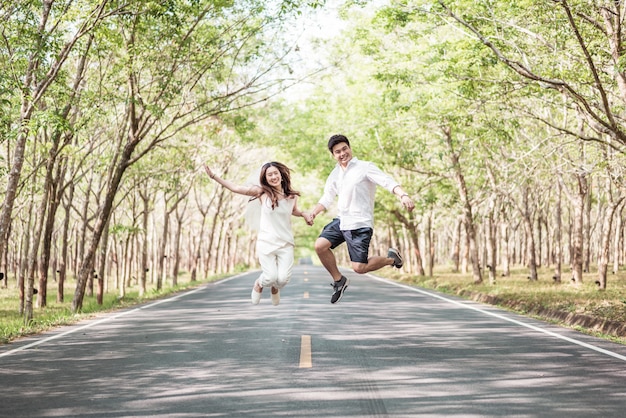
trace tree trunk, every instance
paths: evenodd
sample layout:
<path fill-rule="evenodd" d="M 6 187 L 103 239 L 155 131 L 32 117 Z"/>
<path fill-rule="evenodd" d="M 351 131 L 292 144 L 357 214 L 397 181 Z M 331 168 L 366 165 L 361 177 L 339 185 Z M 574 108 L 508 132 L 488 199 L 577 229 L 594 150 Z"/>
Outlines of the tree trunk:
<path fill-rule="evenodd" d="M 226 270 L 226 266 L 228 261 L 227 258 L 228 254 L 226 250 L 227 244 L 227 240 L 226 233 L 229 229 L 229 225 L 225 221 L 223 218 L 220 218 L 220 224 L 218 228 L 217 235 L 217 241 L 215 250 L 216 256 L 213 261 L 214 269 L 213 271 L 219 274 Z"/>
<path fill-rule="evenodd" d="M 427 244 L 429 249 L 428 268 L 428 276 L 433 278 L 435 252 L 433 235 L 432 226 L 432 212 L 429 212 L 427 219 L 427 226 L 426 230 Z"/>
<path fill-rule="evenodd" d="M 77 245 L 77 255 L 79 262 L 84 259 L 84 255 L 86 246 L 86 242 L 88 241 L 87 232 L 89 228 L 89 198 L 88 198 L 91 194 L 93 183 L 93 174 L 89 179 L 81 212 L 81 217 L 80 240 Z M 94 295 L 93 294 L 93 288 L 90 284 L 88 294 L 90 296 Z M 90 272 L 88 281 L 92 284 L 92 272 Z"/>
<path fill-rule="evenodd" d="M 97 277 L 98 285 L 96 297 L 97 303 L 98 305 L 102 305 L 105 291 L 106 269 L 108 250 L 110 233 L 109 232 L 109 224 L 108 222 L 103 231 L 102 236 L 101 242 L 99 246 L 99 253 L 98 270 Z"/>
<path fill-rule="evenodd" d="M 622 205 L 617 212 L 617 221 L 615 231 L 614 241 L 613 268 L 613 274 L 618 274 L 619 270 L 620 262 L 620 255 L 622 251 L 622 246 L 623 226 L 623 213 L 624 206 Z"/>
<path fill-rule="evenodd" d="M 491 210 L 488 215 L 487 233 L 488 239 L 488 262 L 489 278 L 490 284 L 494 285 L 496 281 L 497 248 L 496 243 L 497 226 L 494 220 L 494 212 L 495 211 Z"/>
<path fill-rule="evenodd" d="M 563 259 L 562 250 L 562 196 L 561 183 L 557 181 L 558 192 L 557 196 L 556 209 L 556 217 L 555 246 L 554 244 L 555 252 L 555 274 L 552 279 L 557 283 L 561 283 L 562 273 L 562 263 Z"/>
<path fill-rule="evenodd" d="M 106 193 L 105 198 L 93 229 L 93 233 L 88 247 L 82 259 L 80 268 L 78 272 L 77 283 L 72 304 L 72 310 L 75 312 L 79 311 L 82 307 L 87 282 L 92 273 L 94 264 L 94 257 L 104 230 L 107 225 L 112 209 L 114 200 L 122 178 L 125 171 L 128 167 L 128 163 L 134 150 L 138 143 L 137 141 L 130 141 L 124 148 L 116 165 Z"/>
<path fill-rule="evenodd" d="M 624 199 L 623 196 L 610 205 L 602 224 L 601 237 L 601 251 L 598 263 L 598 287 L 602 290 L 606 290 L 607 282 L 607 273 L 609 258 L 612 223 L 614 215 Z"/>
<path fill-rule="evenodd" d="M 542 216 L 541 220 L 541 224 L 543 224 L 545 231 L 545 239 L 542 239 L 542 242 L 545 243 L 545 256 L 542 263 L 546 265 L 546 267 L 550 267 L 551 263 L 551 259 L 552 249 L 550 237 L 551 235 L 550 226 L 548 216 Z"/>
<path fill-rule="evenodd" d="M 471 244 L 469 235 L 467 231 L 466 221 L 463 221 L 463 225 L 465 233 L 464 234 L 464 238 L 465 238 L 462 261 L 461 266 L 461 272 L 465 275 L 468 271 L 470 256 L 470 250 Z"/>
<path fill-rule="evenodd" d="M 142 296 L 146 293 L 147 274 L 149 269 L 148 264 L 148 237 L 149 215 L 150 206 L 149 203 L 149 197 L 147 191 L 147 184 L 144 184 L 144 188 L 140 195 L 143 203 L 142 218 L 142 234 L 143 242 L 141 255 L 140 286 L 139 295 Z"/>
<path fill-rule="evenodd" d="M 118 244 L 118 255 L 117 259 L 119 264 L 118 268 L 120 272 L 119 285 L 119 298 L 121 299 L 125 298 L 128 280 L 128 267 L 129 261 L 128 254 L 128 250 L 130 235 L 128 230 L 126 230 L 125 233 L 121 234 Z"/>
<path fill-rule="evenodd" d="M 62 230 L 61 249 L 61 255 L 58 268 L 59 272 L 59 277 L 57 293 L 57 302 L 64 302 L 64 286 L 67 275 L 67 269 L 68 247 L 69 246 L 68 239 L 70 231 L 71 209 L 71 204 L 73 200 L 74 192 L 74 186 L 71 182 L 68 186 L 66 202 L 63 206 L 64 208 L 64 217 Z"/>
<path fill-rule="evenodd" d="M 26 225 L 25 231 L 22 237 L 19 257 L 18 278 L 19 310 L 20 315 L 25 315 L 27 293 L 28 261 L 28 255 L 30 252 L 31 244 L 32 214 L 32 208 L 29 212 L 28 219 Z M 31 294 L 31 309 L 32 307 L 32 292 Z M 29 319 L 32 318 L 32 311 Z"/>
<path fill-rule="evenodd" d="M 460 196 L 463 205 L 464 219 L 466 225 L 466 229 L 470 243 L 470 249 L 474 283 L 482 283 L 482 276 L 480 267 L 480 263 L 478 247 L 476 240 L 476 234 L 472 211 L 472 207 L 465 179 L 461 169 L 459 157 L 454 149 L 450 126 L 443 127 L 444 135 L 448 148 L 453 170 Z"/>
<path fill-rule="evenodd" d="M 206 213 L 202 213 L 202 218 L 200 228 L 195 238 L 193 238 L 194 245 L 195 247 L 192 252 L 193 252 L 192 262 L 190 272 L 191 270 L 191 277 L 190 279 L 192 282 L 197 280 L 197 270 L 199 265 L 201 265 L 202 245 L 206 220 Z"/>
<path fill-rule="evenodd" d="M 461 232 L 462 222 L 459 218 L 456 223 L 454 230 L 453 249 L 451 257 L 454 267 L 454 272 L 459 272 L 460 264 L 460 252 Z"/>
<path fill-rule="evenodd" d="M 135 235 L 133 231 L 134 229 L 133 227 L 128 233 L 125 240 L 124 251 L 124 275 L 126 283 L 126 288 L 132 288 L 133 272 L 134 248 L 133 244 Z"/>
<path fill-rule="evenodd" d="M 517 262 L 519 258 L 519 252 L 518 247 L 520 239 L 518 237 L 519 224 L 520 223 L 516 224 L 512 231 L 513 238 L 512 242 L 513 241 L 511 257 L 513 264 L 518 264 Z"/>
<path fill-rule="evenodd" d="M 43 307 L 47 306 L 47 285 L 49 270 L 51 251 L 51 246 L 55 220 L 58 208 L 60 206 L 63 189 L 60 186 L 61 177 L 65 171 L 63 164 L 56 165 L 56 176 L 52 175 L 56 162 L 57 146 L 58 139 L 52 141 L 53 145 L 49 152 L 49 156 L 46 173 L 46 178 L 44 188 L 50 191 L 45 193 L 49 198 L 44 200 L 47 205 L 47 209 L 45 217 L 45 222 L 42 245 L 42 252 L 39 258 L 39 283 L 38 306 Z"/>
<path fill-rule="evenodd" d="M 35 273 L 38 269 L 39 249 L 42 241 L 42 237 L 48 204 L 48 200 L 50 195 L 51 181 L 52 174 L 48 170 L 43 190 L 44 192 L 36 212 L 35 223 L 31 237 L 31 246 L 28 258 L 28 273 L 27 278 L 28 282 L 27 294 L 33 290 L 28 288 L 34 288 Z M 32 312 L 28 311 L 33 309 L 27 297 L 26 310 L 26 315 L 29 322 L 32 318 Z M 45 279 L 40 279 L 40 284 L 47 286 L 47 271 L 48 265 L 46 265 Z M 46 303 L 45 296 L 42 300 L 39 295 L 40 307 L 45 307 Z M 31 180 L 36 184 L 37 177 L 35 174 Z M 45 289 L 39 289 L 39 293 L 46 293 Z M 34 210 L 34 202 L 31 205 L 31 210 Z M 36 187 L 33 183 L 33 190 Z M 34 200 L 34 194 L 31 198 Z"/>
<path fill-rule="evenodd" d="M 591 256 L 591 204 L 592 188 L 588 187 L 588 192 L 584 201 L 584 233 L 583 237 L 584 259 L 584 272 L 588 273 L 590 272 Z"/>
<path fill-rule="evenodd" d="M 413 252 L 415 257 L 415 266 L 417 270 L 417 274 L 421 276 L 425 275 L 419 242 L 419 230 L 414 218 L 410 214 L 408 218 L 402 213 L 396 209 L 392 209 L 390 213 L 393 213 L 397 220 L 401 222 L 407 230 L 411 244 L 413 248 Z"/>
<path fill-rule="evenodd" d="M 161 290 L 164 282 L 166 279 L 166 271 L 165 264 L 167 255 L 166 251 L 169 233 L 169 219 L 170 213 L 167 209 L 167 207 L 164 208 L 163 229 L 162 236 L 160 245 L 157 268 L 157 280 L 156 289 Z"/>
<path fill-rule="evenodd" d="M 215 238 L 217 233 L 219 239 L 218 229 L 218 225 L 220 217 L 220 212 L 222 208 L 224 200 L 225 195 L 225 191 L 220 187 L 218 194 L 218 200 L 211 224 L 211 228 L 209 233 L 209 237 L 206 250 L 207 252 L 206 267 L 205 269 L 207 276 L 210 271 L 216 271 L 215 257 L 213 257 L 214 245 Z"/>
<path fill-rule="evenodd" d="M 174 236 L 174 249 L 173 253 L 174 259 L 172 271 L 172 280 L 173 286 L 176 286 L 179 273 L 180 265 L 180 253 L 181 241 L 183 224 L 183 220 L 186 211 L 184 207 L 180 212 L 177 207 L 176 214 L 177 223 L 176 226 L 176 230 Z"/>
<path fill-rule="evenodd" d="M 533 224 L 534 224 L 530 209 L 529 198 L 529 191 L 528 187 L 524 187 L 523 192 L 523 210 L 522 217 L 524 222 L 526 233 L 526 252 L 528 257 L 529 279 L 535 282 L 538 278 L 536 256 L 536 249 L 535 245 Z"/>
<path fill-rule="evenodd" d="M 538 215 L 536 227 L 537 231 L 536 250 L 536 265 L 537 269 L 541 268 L 542 264 L 543 250 L 543 231 L 542 227 L 543 221 L 540 209 L 538 211 Z"/>
<path fill-rule="evenodd" d="M 502 276 L 506 277 L 510 276 L 510 270 L 509 237 L 509 227 L 507 223 L 503 222 L 500 229 L 501 233 L 500 232 L 502 242 L 500 254 L 500 258 L 502 267 Z"/>
<path fill-rule="evenodd" d="M 225 273 L 233 270 L 235 266 L 235 259 L 234 255 L 236 254 L 236 246 L 233 237 L 234 236 L 233 231 L 235 229 L 233 225 L 234 221 L 232 217 L 228 226 L 225 231 L 226 242 L 225 249 L 225 257 L 224 269 L 221 271 Z"/>
<path fill-rule="evenodd" d="M 576 284 L 582 284 L 583 280 L 583 238 L 584 210 L 587 192 L 587 180 L 586 175 L 580 173 L 576 175 L 578 183 L 578 192 L 575 197 L 573 203 L 573 207 L 574 211 L 573 216 L 572 245 L 573 254 L 572 257 L 572 264 L 573 282 Z"/>

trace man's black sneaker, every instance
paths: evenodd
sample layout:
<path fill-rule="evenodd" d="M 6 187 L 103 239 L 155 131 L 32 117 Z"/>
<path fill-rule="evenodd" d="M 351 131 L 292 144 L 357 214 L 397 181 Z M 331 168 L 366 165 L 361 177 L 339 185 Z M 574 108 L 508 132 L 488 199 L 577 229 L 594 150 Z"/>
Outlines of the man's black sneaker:
<path fill-rule="evenodd" d="M 393 266 L 397 268 L 401 268 L 403 265 L 403 260 L 398 250 L 394 248 L 389 248 L 388 253 L 388 257 L 393 259 L 394 261 Z"/>
<path fill-rule="evenodd" d="M 342 276 L 340 280 L 335 282 L 330 285 L 332 285 L 334 289 L 334 293 L 332 294 L 331 301 L 332 304 L 339 302 L 343 295 L 349 284 L 349 279 L 344 276 Z"/>

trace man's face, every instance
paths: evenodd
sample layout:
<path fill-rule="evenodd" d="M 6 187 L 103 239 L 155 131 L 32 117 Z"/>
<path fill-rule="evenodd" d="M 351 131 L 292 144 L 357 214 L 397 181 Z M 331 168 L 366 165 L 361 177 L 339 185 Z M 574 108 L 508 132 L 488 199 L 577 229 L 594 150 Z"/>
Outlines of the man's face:
<path fill-rule="evenodd" d="M 342 166 L 345 167 L 352 158 L 352 152 L 350 147 L 346 142 L 341 142 L 334 145 L 332 149 L 333 158 Z"/>

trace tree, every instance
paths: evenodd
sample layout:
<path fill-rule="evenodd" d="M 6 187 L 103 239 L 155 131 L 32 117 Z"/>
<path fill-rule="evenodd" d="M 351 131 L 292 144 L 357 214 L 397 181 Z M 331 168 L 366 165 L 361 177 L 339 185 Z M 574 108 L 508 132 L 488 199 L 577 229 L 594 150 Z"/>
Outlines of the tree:
<path fill-rule="evenodd" d="M 280 52 L 271 61 L 265 56 L 267 44 L 262 29 L 273 23 L 279 23 L 282 16 L 264 7 L 264 2 L 250 2 L 236 3 L 229 7 L 208 1 L 189 3 L 180 1 L 164 6 L 157 2 L 133 3 L 126 15 L 114 22 L 122 29 L 116 41 L 123 47 L 123 57 L 116 62 L 126 79 L 125 122 L 115 136 L 119 139 L 105 195 L 79 270 L 77 286 L 72 304 L 73 310 L 80 310 L 89 273 L 93 269 L 95 252 L 110 214 L 115 196 L 127 169 L 153 150 L 180 134 L 185 128 L 226 112 L 262 101 L 279 87 L 280 79 L 268 77 L 281 64 Z M 113 24 L 108 35 L 112 36 Z"/>
<path fill-rule="evenodd" d="M 8 86 L 21 93 L 19 117 L 14 129 L 15 145 L 12 152 L 4 200 L 0 212 L 0 254 L 4 254 L 6 248 L 13 210 L 17 194 L 27 147 L 27 141 L 31 133 L 33 115 L 43 106 L 47 96 L 61 75 L 72 53 L 81 39 L 92 31 L 108 17 L 108 1 L 82 3 L 79 7 L 83 7 L 82 19 L 75 21 L 71 27 L 59 24 L 77 12 L 71 8 L 54 8 L 55 1 L 44 1 L 41 8 L 34 2 L 20 2 L 6 9 L 4 31 L 4 51 L 10 59 L 4 62 L 2 72 L 9 74 L 8 80 L 13 80 Z M 32 309 L 30 305 L 33 291 L 33 279 L 29 277 L 29 284 L 26 297 L 27 305 L 25 320 L 29 321 L 32 317 Z M 36 233 L 33 244 L 31 262 L 31 272 L 39 246 L 40 232 Z M 64 116 L 68 115 L 73 100 L 69 99 Z M 50 160 L 47 173 L 51 174 L 54 160 Z M 56 22 L 50 22 L 52 14 L 58 14 L 55 18 Z M 45 305 L 45 291 L 41 299 L 41 304 Z M 53 138 L 58 138 L 59 133 L 55 133 Z M 45 275 L 40 281 L 46 282 Z M 53 148 L 51 156 L 57 151 Z M 44 253 L 49 250 L 44 247 Z"/>

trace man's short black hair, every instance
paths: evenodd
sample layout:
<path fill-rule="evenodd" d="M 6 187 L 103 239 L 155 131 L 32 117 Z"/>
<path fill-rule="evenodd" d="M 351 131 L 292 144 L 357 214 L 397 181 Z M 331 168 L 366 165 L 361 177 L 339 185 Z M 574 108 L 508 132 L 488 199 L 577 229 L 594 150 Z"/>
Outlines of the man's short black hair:
<path fill-rule="evenodd" d="M 337 134 L 332 136 L 331 136 L 328 142 L 328 148 L 331 153 L 332 153 L 333 147 L 339 143 L 346 143 L 349 147 L 350 145 L 349 141 L 347 137 L 341 134 Z"/>

